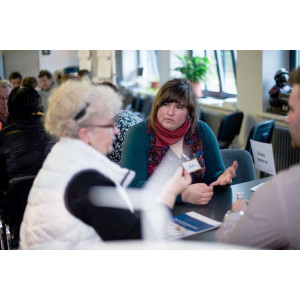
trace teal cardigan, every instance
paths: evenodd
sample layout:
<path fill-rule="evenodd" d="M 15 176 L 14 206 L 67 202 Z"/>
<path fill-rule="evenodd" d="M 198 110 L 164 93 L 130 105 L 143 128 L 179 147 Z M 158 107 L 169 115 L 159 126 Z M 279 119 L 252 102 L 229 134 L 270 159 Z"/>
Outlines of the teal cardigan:
<path fill-rule="evenodd" d="M 140 187 L 148 180 L 148 161 L 150 145 L 150 138 L 147 134 L 147 128 L 148 120 L 146 120 L 137 124 L 127 131 L 122 149 L 121 166 L 135 171 L 136 175 L 130 186 L 132 187 Z M 225 169 L 221 156 L 217 140 L 213 132 L 207 124 L 201 121 L 199 121 L 196 128 L 201 138 L 203 145 L 204 157 L 206 168 L 205 176 L 203 182 L 208 185 L 216 180 Z"/>

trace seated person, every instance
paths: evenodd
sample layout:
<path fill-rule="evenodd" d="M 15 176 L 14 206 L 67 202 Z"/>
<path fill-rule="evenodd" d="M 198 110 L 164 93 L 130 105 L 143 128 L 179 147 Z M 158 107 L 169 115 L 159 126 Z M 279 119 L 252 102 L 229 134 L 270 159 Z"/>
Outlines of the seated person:
<path fill-rule="evenodd" d="M 29 196 L 20 232 L 20 249 L 85 249 L 97 247 L 105 240 L 116 240 L 139 239 L 143 238 L 140 218 L 136 216 L 132 202 L 125 189 L 134 176 L 133 172 L 123 168 L 112 162 L 105 156 L 112 151 L 112 142 L 118 131 L 114 122 L 114 117 L 121 107 L 121 97 L 110 88 L 103 86 L 94 86 L 86 81 L 70 81 L 64 83 L 50 95 L 49 108 L 45 122 L 46 129 L 60 139 L 48 155 L 35 180 Z M 176 194 L 181 193 L 191 181 L 189 174 L 185 172 L 183 177 L 181 167 L 167 184 L 158 198 L 161 202 L 152 202 L 157 210 L 170 213 L 168 209 L 174 206 Z M 91 187 L 99 187 L 103 191 L 103 186 L 110 187 L 114 192 L 114 197 L 102 196 L 99 200 L 106 200 L 106 205 L 96 205 L 92 202 L 93 198 L 90 193 Z M 108 203 L 118 202 L 119 206 L 113 208 Z"/>
<path fill-rule="evenodd" d="M 6 125 L 8 118 L 8 108 L 7 104 L 9 95 L 12 90 L 13 87 L 12 86 L 7 80 L 1 80 L 0 83 L 0 129 L 1 129 L 6 126 Z"/>
<path fill-rule="evenodd" d="M 77 73 L 77 78 L 79 79 L 83 79 L 83 78 L 89 81 L 92 81 L 92 77 L 91 72 L 85 69 L 80 69 Z"/>
<path fill-rule="evenodd" d="M 48 109 L 48 99 L 52 91 L 57 87 L 57 82 L 56 84 L 51 73 L 47 70 L 41 70 L 38 75 L 38 79 L 39 85 L 40 90 L 38 91 L 40 95 L 44 113 L 46 113 Z"/>
<path fill-rule="evenodd" d="M 198 165 L 191 174 L 193 184 L 189 186 L 181 195 L 182 201 L 190 203 L 204 205 L 209 202 L 213 194 L 213 187 L 219 185 L 224 186 L 232 183 L 237 166 L 237 162 L 225 170 L 216 138 L 214 134 L 207 124 L 198 120 L 198 107 L 192 84 L 189 80 L 182 78 L 176 78 L 170 80 L 163 85 L 158 92 L 154 100 L 150 115 L 150 119 L 136 125 L 127 132 L 124 142 L 121 161 L 121 165 L 136 172 L 136 176 L 133 182 L 132 186 L 139 187 L 143 185 L 159 165 L 163 157 L 169 152 L 170 159 L 179 164 L 192 160 Z"/>
<path fill-rule="evenodd" d="M 11 73 L 10 73 L 9 77 L 9 81 L 11 84 L 13 88 L 18 87 L 20 87 L 22 83 L 22 75 L 18 72 L 13 72 Z"/>
<path fill-rule="evenodd" d="M 142 121 L 142 119 L 134 114 L 134 113 L 128 110 L 123 110 L 115 117 L 115 121 L 116 125 L 119 130 L 119 132 L 115 139 L 113 143 L 113 149 L 112 153 L 108 155 L 109 159 L 116 163 L 120 163 L 121 159 L 122 149 L 125 136 L 128 130 L 138 123 Z"/>
<path fill-rule="evenodd" d="M 0 166 L 1 170 L 0 177 L 0 195 L 5 209 L 9 207 L 9 203 L 5 203 L 4 193 L 8 190 L 10 180 L 21 177 L 31 175 L 36 175 L 41 167 L 53 143 L 49 135 L 45 131 L 42 123 L 41 102 L 40 97 L 36 90 L 29 86 L 22 86 L 13 89 L 9 95 L 8 104 L 9 118 L 7 126 L 0 131 Z"/>
<path fill-rule="evenodd" d="M 108 156 L 108 158 L 112 161 L 116 163 L 119 163 L 121 159 L 122 148 L 125 136 L 128 130 L 136 124 L 142 121 L 142 119 L 134 114 L 134 113 L 128 110 L 122 110 L 121 112 L 117 114 L 114 120 L 119 131 L 118 135 L 116 137 L 113 142 L 113 150 Z M 102 82 L 102 83 L 98 85 L 103 85 L 111 87 L 115 92 L 120 94 L 119 90 L 116 86 L 109 82 Z"/>
<path fill-rule="evenodd" d="M 22 85 L 29 85 L 33 87 L 33 88 L 37 90 L 39 89 L 38 86 L 38 82 L 36 78 L 32 76 L 27 76 L 29 77 L 25 77 L 23 80 Z"/>
<path fill-rule="evenodd" d="M 282 171 L 268 181 L 254 193 L 249 202 L 244 199 L 238 199 L 234 204 L 231 210 L 225 215 L 224 222 L 217 232 L 217 241 L 222 242 L 255 247 L 259 247 L 271 249 L 300 249 L 300 191 L 299 187 L 300 177 L 300 163 L 288 169 Z M 286 120 L 289 127 L 294 147 L 300 148 L 300 68 L 290 74 L 290 81 L 293 85 L 293 89 L 289 98 L 289 111 Z"/>

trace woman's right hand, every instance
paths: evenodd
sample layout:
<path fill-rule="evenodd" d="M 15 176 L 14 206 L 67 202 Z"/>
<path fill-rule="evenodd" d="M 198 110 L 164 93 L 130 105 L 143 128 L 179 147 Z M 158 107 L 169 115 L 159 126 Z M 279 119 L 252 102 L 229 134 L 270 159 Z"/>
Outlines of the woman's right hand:
<path fill-rule="evenodd" d="M 203 183 L 197 183 L 190 185 L 186 188 L 182 194 L 182 201 L 185 202 L 193 204 L 204 205 L 208 204 L 212 197 L 213 193 L 213 187 L 207 185 Z"/>

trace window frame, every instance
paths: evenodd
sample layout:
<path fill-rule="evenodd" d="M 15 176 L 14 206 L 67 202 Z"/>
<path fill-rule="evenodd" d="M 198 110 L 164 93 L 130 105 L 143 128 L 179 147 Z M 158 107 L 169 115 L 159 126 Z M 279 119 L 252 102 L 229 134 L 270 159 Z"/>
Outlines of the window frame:
<path fill-rule="evenodd" d="M 214 91 L 210 91 L 207 89 L 207 85 L 205 81 L 205 88 L 202 92 L 205 97 L 211 97 L 223 99 L 230 98 L 234 97 L 233 98 L 237 97 L 237 94 L 224 92 L 224 88 L 225 84 L 224 74 L 223 65 L 221 59 L 221 50 L 214 50 L 215 57 L 217 64 L 217 73 L 219 81 L 219 88 L 220 88 L 219 92 Z M 235 81 L 235 83 L 237 83 L 236 78 L 236 64 L 237 58 L 236 51 L 234 50 L 228 50 L 230 51 L 233 64 L 233 69 Z M 206 57 L 207 50 L 204 51 Z"/>
<path fill-rule="evenodd" d="M 290 50 L 290 71 L 295 69 L 299 66 L 300 62 L 299 60 L 300 52 L 299 50 Z"/>
<path fill-rule="evenodd" d="M 213 50 L 216 59 L 217 69 L 217 74 L 219 82 L 219 91 L 211 91 L 207 89 L 207 85 L 205 81 L 202 91 L 205 98 L 206 97 L 210 97 L 222 99 L 231 98 L 236 98 L 238 94 L 232 93 L 228 93 L 224 92 L 225 84 L 225 80 L 223 67 L 221 55 L 221 50 Z M 123 50 L 117 50 L 117 58 L 118 64 L 117 62 L 118 70 L 117 82 L 119 85 L 123 78 L 123 66 L 122 68 L 123 62 Z M 237 83 L 236 78 L 236 69 L 237 55 L 236 50 L 229 50 L 231 54 L 231 57 L 233 65 L 233 71 L 234 75 L 235 83 Z M 140 54 L 139 54 L 141 50 L 135 50 L 136 54 L 136 60 L 137 64 L 135 67 L 136 71 L 140 63 Z M 194 50 L 185 50 L 190 58 L 193 54 Z M 155 54 L 157 58 L 159 57 L 158 50 L 155 50 Z M 204 50 L 204 54 L 205 56 L 208 50 Z M 159 64 L 159 58 L 158 61 Z M 159 70 L 159 65 L 158 68 Z"/>

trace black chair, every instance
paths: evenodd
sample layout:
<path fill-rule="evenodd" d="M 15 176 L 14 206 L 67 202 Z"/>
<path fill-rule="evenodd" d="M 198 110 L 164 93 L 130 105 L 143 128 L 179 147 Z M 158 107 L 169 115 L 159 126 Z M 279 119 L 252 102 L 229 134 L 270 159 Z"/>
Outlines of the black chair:
<path fill-rule="evenodd" d="M 146 96 L 143 102 L 143 104 L 141 110 L 141 114 L 143 118 L 143 119 L 147 119 L 149 116 L 152 106 L 154 98 L 153 96 Z"/>
<path fill-rule="evenodd" d="M 253 156 L 252 153 L 250 140 L 252 140 L 265 143 L 269 143 L 271 142 L 274 129 L 275 125 L 275 121 L 272 119 L 267 121 L 259 123 L 253 126 L 251 130 L 250 131 L 247 141 L 245 149 L 246 150 Z"/>
<path fill-rule="evenodd" d="M 10 231 L 9 226 L 5 221 L 5 217 L 2 209 L 0 209 L 0 250 L 9 250 L 10 248 L 11 243 L 10 236 Z"/>
<path fill-rule="evenodd" d="M 218 132 L 217 141 L 218 139 L 219 148 L 221 149 L 225 149 L 229 147 L 232 143 L 234 141 L 235 137 L 239 135 L 244 114 L 242 113 L 244 112 L 235 112 L 224 116 L 223 120 L 221 122 Z"/>
<path fill-rule="evenodd" d="M 252 158 L 250 154 L 246 150 L 238 149 L 222 149 L 220 150 L 225 168 L 226 168 L 230 167 L 235 160 L 237 161 L 238 165 L 238 167 L 236 172 L 236 176 L 233 180 L 232 184 L 237 184 L 245 182 L 254 180 L 256 179 L 255 170 Z"/>
<path fill-rule="evenodd" d="M 12 179 L 9 184 L 7 195 L 7 199 L 5 207 L 6 207 L 4 211 L 7 222 L 9 224 L 12 243 L 15 242 L 16 245 L 11 245 L 17 249 L 19 238 L 19 234 L 21 223 L 23 219 L 24 212 L 27 204 L 27 199 L 34 180 L 36 175 L 29 175 L 31 176 L 26 176 Z"/>
<path fill-rule="evenodd" d="M 201 120 L 207 124 L 208 124 L 214 133 L 216 137 L 218 136 L 218 132 L 222 121 L 225 115 L 226 114 L 214 111 L 213 111 L 201 109 L 201 115 L 200 120 Z"/>

